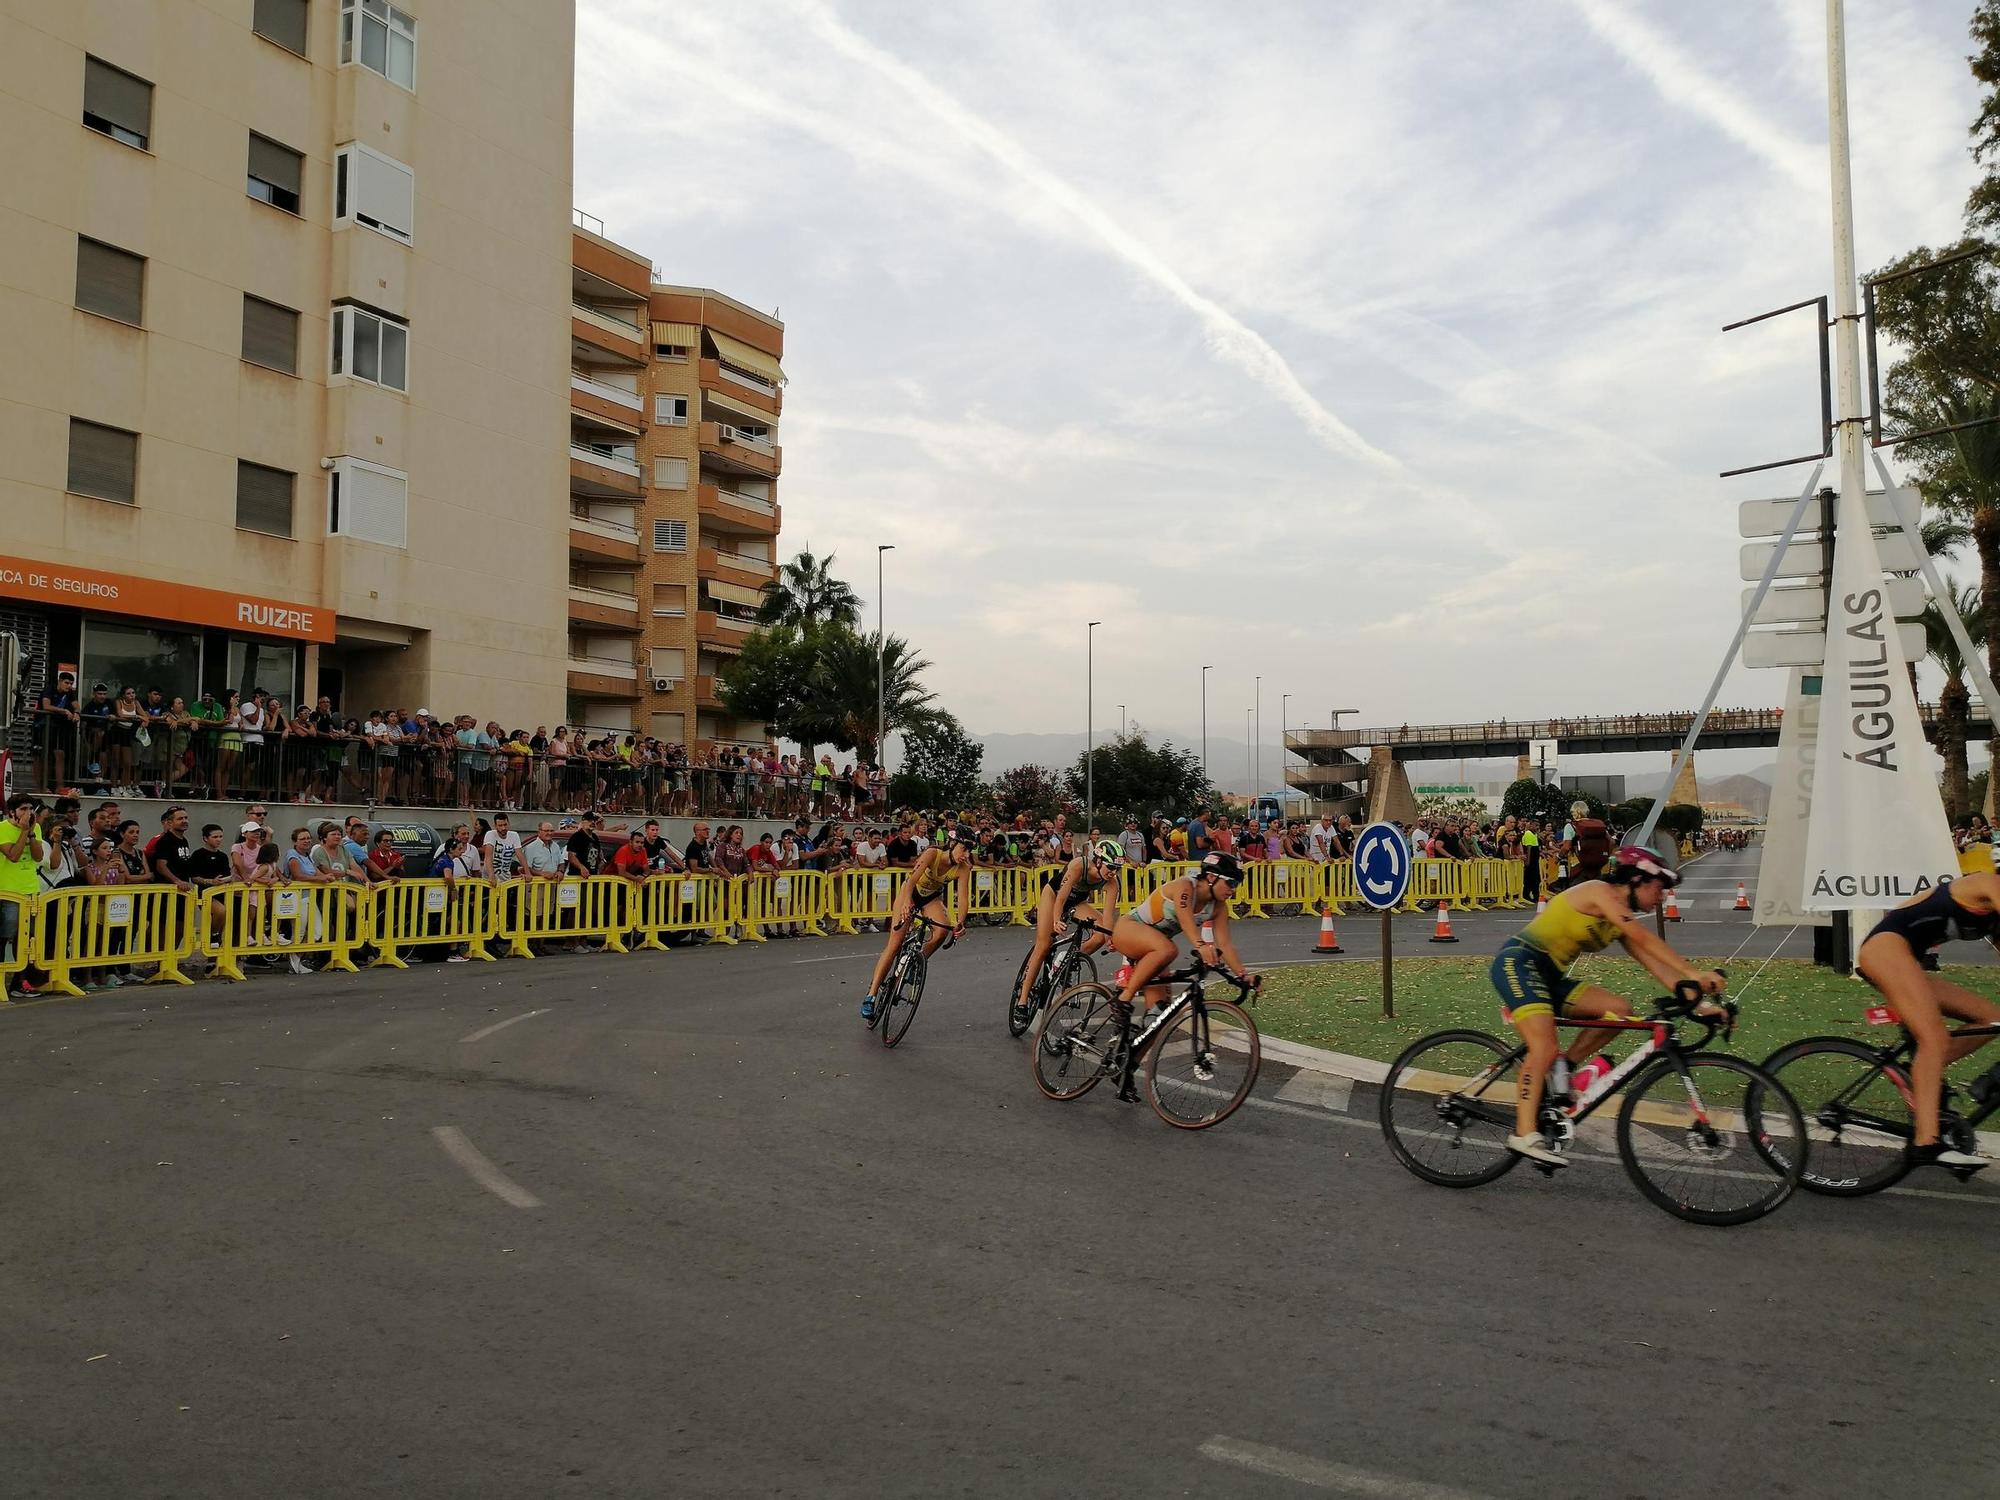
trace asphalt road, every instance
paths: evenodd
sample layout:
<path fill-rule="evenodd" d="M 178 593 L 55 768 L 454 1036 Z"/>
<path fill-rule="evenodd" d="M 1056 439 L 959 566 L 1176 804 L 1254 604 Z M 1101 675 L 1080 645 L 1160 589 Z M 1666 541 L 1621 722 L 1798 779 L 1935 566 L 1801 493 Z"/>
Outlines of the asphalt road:
<path fill-rule="evenodd" d="M 408 972 L 115 992 L 0 1011 L 0 1167 L 9 1205 L 0 1258 L 0 1490 L 10 1497 L 1244 1495 L 1549 1496 L 1990 1492 L 2000 1445 L 1987 1430 L 1998 1368 L 1985 1309 L 2000 1190 L 1937 1179 L 1859 1203 L 1797 1198 L 1763 1223 L 1731 1231 L 1683 1227 L 1643 1201 L 1616 1166 L 1583 1163 L 1552 1183 L 1526 1171 L 1467 1194 L 1425 1186 L 1387 1156 L 1364 1088 L 1343 1101 L 1270 1062 L 1251 1105 L 1212 1132 L 1180 1133 L 1102 1089 L 1070 1106 L 1042 1100 L 999 1012 L 1023 937 L 978 931 L 934 966 L 932 991 L 902 1047 L 887 1052 L 854 1016 L 874 939 L 421 968 Z M 1253 960 L 1301 956 L 1310 929 L 1276 922 L 1246 929 Z M 1475 952 L 1493 918 L 1467 917 L 1460 952 Z"/>

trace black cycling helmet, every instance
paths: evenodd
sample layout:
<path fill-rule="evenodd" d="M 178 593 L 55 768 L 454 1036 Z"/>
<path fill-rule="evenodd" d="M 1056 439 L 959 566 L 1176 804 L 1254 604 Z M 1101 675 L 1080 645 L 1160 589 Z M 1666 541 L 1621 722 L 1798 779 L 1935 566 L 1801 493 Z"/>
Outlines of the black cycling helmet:
<path fill-rule="evenodd" d="M 1217 851 L 1209 853 L 1203 858 L 1199 874 L 1213 877 L 1226 881 L 1232 885 L 1240 885 L 1242 878 L 1242 867 L 1234 854 Z"/>
<path fill-rule="evenodd" d="M 949 843 L 976 848 L 981 840 L 976 829 L 962 824 L 955 824 L 950 830 Z"/>

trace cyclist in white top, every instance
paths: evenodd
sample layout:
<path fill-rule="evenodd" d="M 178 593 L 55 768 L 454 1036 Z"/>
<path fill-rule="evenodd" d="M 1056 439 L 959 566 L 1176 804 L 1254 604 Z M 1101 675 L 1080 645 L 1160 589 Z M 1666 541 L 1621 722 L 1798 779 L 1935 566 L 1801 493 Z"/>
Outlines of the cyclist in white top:
<path fill-rule="evenodd" d="M 1210 851 L 1194 872 L 1163 884 L 1116 923 L 1109 945 L 1131 961 L 1131 970 L 1115 1003 L 1129 1007 L 1140 990 L 1147 990 L 1148 1004 L 1157 1005 L 1166 999 L 1164 986 L 1148 987 L 1154 977 L 1170 968 L 1179 952 L 1173 934 L 1184 936 L 1207 966 L 1232 973 L 1254 985 L 1261 985 L 1261 976 L 1248 975 L 1230 932 L 1229 902 L 1242 878 L 1241 866 L 1233 854 Z M 1205 921 L 1212 928 L 1212 941 L 1204 941 L 1200 927 Z"/>

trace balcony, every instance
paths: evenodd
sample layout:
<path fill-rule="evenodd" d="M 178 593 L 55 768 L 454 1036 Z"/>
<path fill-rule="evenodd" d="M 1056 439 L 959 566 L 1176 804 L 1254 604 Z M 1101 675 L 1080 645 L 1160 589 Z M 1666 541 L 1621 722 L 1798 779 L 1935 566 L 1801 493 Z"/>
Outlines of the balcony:
<path fill-rule="evenodd" d="M 776 478 L 781 468 L 782 448 L 765 440 L 751 437 L 739 428 L 718 422 L 702 421 L 698 429 L 698 443 L 704 462 L 722 470 Z"/>
<path fill-rule="evenodd" d="M 697 616 L 696 638 L 702 645 L 730 652 L 740 651 L 746 639 L 756 627 L 752 620 L 724 615 L 712 610 L 698 610 Z"/>
<path fill-rule="evenodd" d="M 570 378 L 572 410 L 635 437 L 643 427 L 643 401 L 638 394 L 593 378 L 583 371 L 573 370 Z"/>
<path fill-rule="evenodd" d="M 612 630 L 638 632 L 641 628 L 640 607 L 637 595 L 571 582 L 567 589 L 568 617 L 571 624 Z"/>
<path fill-rule="evenodd" d="M 753 589 L 761 589 L 776 579 L 776 567 L 767 561 L 704 545 L 697 552 L 698 574 Z"/>
<path fill-rule="evenodd" d="M 637 499 L 643 494 L 641 467 L 636 457 L 614 451 L 606 446 L 581 444 L 573 441 L 570 445 L 570 468 L 571 488 L 574 493 Z"/>
<path fill-rule="evenodd" d="M 727 706 L 721 698 L 719 692 L 719 683 L 717 677 L 705 674 L 697 676 L 694 680 L 695 699 L 698 708 L 725 710 Z"/>
<path fill-rule="evenodd" d="M 636 367 L 645 365 L 647 357 L 646 333 L 638 320 L 644 314 L 636 309 L 629 319 L 617 311 L 572 301 L 572 353 L 588 363 L 607 363 Z"/>
<path fill-rule="evenodd" d="M 640 534 L 635 525 L 595 517 L 582 507 L 572 506 L 569 527 L 569 550 L 572 560 L 586 562 L 608 562 L 636 566 L 641 560 Z"/>
<path fill-rule="evenodd" d="M 716 359 L 704 358 L 699 363 L 699 380 L 705 386 L 723 386 L 734 399 L 775 416 L 781 412 L 782 396 L 778 386 L 760 377 L 726 366 Z"/>
<path fill-rule="evenodd" d="M 781 510 L 776 504 L 761 497 L 749 495 L 711 483 L 703 482 L 697 486 L 697 509 L 705 530 L 776 537 L 780 528 Z"/>
<path fill-rule="evenodd" d="M 640 696 L 637 665 L 629 660 L 591 656 L 580 656 L 572 653 L 568 660 L 567 673 L 568 690 L 573 697 L 584 698 L 632 700 Z"/>

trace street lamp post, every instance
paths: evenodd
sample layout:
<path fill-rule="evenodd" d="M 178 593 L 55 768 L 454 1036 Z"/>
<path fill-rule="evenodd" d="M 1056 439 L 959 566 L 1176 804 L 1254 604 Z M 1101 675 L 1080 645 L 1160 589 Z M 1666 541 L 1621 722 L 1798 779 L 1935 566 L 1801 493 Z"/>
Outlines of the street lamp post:
<path fill-rule="evenodd" d="M 1206 673 L 1212 669 L 1212 664 L 1201 666 L 1201 728 L 1202 764 L 1205 783 L 1212 783 L 1209 767 L 1208 747 L 1206 735 Z"/>
<path fill-rule="evenodd" d="M 1251 793 L 1254 798 L 1257 794 L 1256 789 L 1261 782 L 1261 675 L 1255 677 L 1253 693 L 1254 721 L 1251 743 L 1252 748 Z"/>
<path fill-rule="evenodd" d="M 1256 781 L 1254 761 L 1254 709 L 1246 707 L 1246 774 L 1250 781 L 1248 796 L 1250 803 L 1254 806 Z"/>
<path fill-rule="evenodd" d="M 1094 620 L 1087 623 L 1086 755 L 1086 813 L 1084 833 L 1087 842 L 1092 832 L 1092 817 L 1094 810 L 1093 700 L 1094 684 L 1094 629 L 1103 622 Z"/>
<path fill-rule="evenodd" d="M 878 544 L 878 626 L 877 677 L 878 681 L 877 748 L 877 763 L 883 771 L 886 786 L 887 769 L 885 712 L 884 707 L 884 653 L 885 649 L 883 583 L 883 554 L 894 549 L 894 544 Z"/>
<path fill-rule="evenodd" d="M 1288 710 L 1289 694 L 1281 695 L 1281 709 L 1279 774 L 1282 775 L 1285 752 L 1285 737 L 1288 727 Z"/>
<path fill-rule="evenodd" d="M 1120 704 L 1119 708 L 1121 719 L 1121 724 L 1120 737 L 1121 741 L 1125 738 L 1127 733 L 1126 722 L 1126 704 Z"/>

